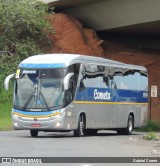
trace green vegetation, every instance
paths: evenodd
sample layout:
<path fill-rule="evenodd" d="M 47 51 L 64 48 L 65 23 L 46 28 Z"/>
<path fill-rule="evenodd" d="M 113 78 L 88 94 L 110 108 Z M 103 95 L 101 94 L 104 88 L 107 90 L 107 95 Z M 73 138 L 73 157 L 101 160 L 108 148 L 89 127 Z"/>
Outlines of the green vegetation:
<path fill-rule="evenodd" d="M 12 92 L 13 82 L 9 91 L 5 91 L 3 85 L 4 80 L 7 75 L 11 74 L 16 72 L 16 69 L 19 62 L 29 56 L 42 53 L 46 53 L 42 50 L 45 50 L 51 46 L 52 44 L 48 37 L 48 35 L 54 32 L 54 31 L 50 23 L 49 19 L 47 19 L 48 11 L 49 6 L 43 3 L 38 0 L 0 0 L 0 58 L 0 131 L 3 127 L 6 128 L 10 128 L 11 118 L 10 118 L 12 98 Z M 51 8 L 49 13 L 53 14 L 52 10 Z"/>
<path fill-rule="evenodd" d="M 12 128 L 11 116 L 12 102 L 8 102 L 4 103 L 0 103 L 0 131 L 3 130 L 11 130 Z"/>
<path fill-rule="evenodd" d="M 153 132 L 150 132 L 146 135 L 143 136 L 144 139 L 149 140 L 159 140 L 159 139 L 156 133 L 152 131 Z"/>
<path fill-rule="evenodd" d="M 38 54 L 44 52 L 40 48 L 49 46 L 51 43 L 48 38 L 48 34 L 54 32 L 48 19 L 46 19 L 46 14 L 48 11 L 48 6 L 45 4 L 37 0 L 0 0 L 0 21 L 1 19 L 0 26 L 0 68 L 0 103 L 8 100 L 11 93 L 3 92 L 3 82 L 5 77 L 9 74 L 14 73 L 19 62 L 23 59 L 34 54 Z"/>
<path fill-rule="evenodd" d="M 155 133 L 160 131 L 160 122 L 150 121 L 148 121 L 147 125 L 144 127 L 136 130 L 138 131 L 142 131 L 149 132 L 147 134 L 143 136 L 143 139 L 148 140 L 159 140 L 159 138 L 158 134 Z"/>
<path fill-rule="evenodd" d="M 152 132 L 152 131 L 157 132 L 159 132 L 160 130 L 160 122 L 148 121 L 147 125 L 144 127 L 137 130 L 139 131 Z"/>

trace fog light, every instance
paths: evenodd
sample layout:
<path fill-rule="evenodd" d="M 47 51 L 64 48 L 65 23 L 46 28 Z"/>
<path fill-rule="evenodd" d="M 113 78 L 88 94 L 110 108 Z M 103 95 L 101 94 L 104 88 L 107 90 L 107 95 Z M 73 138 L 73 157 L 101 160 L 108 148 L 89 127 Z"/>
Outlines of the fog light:
<path fill-rule="evenodd" d="M 58 127 L 62 124 L 59 122 L 57 124 L 56 122 L 56 127 Z"/>
<path fill-rule="evenodd" d="M 18 124 L 15 122 L 13 122 L 13 125 L 17 127 L 18 127 Z"/>

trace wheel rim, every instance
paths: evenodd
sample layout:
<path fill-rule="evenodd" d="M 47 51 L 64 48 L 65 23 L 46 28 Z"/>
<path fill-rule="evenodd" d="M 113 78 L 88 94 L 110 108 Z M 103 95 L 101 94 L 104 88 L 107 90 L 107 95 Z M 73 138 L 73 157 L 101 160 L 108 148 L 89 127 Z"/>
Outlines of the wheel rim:
<path fill-rule="evenodd" d="M 83 133 L 84 125 L 83 117 L 82 116 L 80 123 L 80 127 L 81 133 Z"/>
<path fill-rule="evenodd" d="M 130 117 L 128 127 L 129 129 L 130 134 L 131 133 L 133 129 L 132 117 L 131 119 Z"/>

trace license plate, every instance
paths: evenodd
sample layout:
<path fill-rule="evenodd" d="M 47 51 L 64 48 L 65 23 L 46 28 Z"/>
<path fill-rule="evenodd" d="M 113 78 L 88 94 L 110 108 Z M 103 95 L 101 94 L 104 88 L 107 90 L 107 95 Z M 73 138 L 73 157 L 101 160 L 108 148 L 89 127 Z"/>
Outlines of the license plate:
<path fill-rule="evenodd" d="M 42 125 L 38 124 L 32 124 L 32 127 L 40 127 Z"/>

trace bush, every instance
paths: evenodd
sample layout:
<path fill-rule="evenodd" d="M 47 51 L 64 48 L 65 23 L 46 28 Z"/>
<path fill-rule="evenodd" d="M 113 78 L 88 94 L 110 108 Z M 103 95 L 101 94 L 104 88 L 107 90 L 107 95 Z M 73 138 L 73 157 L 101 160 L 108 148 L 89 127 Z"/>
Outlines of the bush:
<path fill-rule="evenodd" d="M 148 134 L 143 136 L 144 139 L 149 140 L 159 140 L 159 139 L 156 134 L 155 132 L 149 132 Z"/>
<path fill-rule="evenodd" d="M 4 92 L 3 88 L 3 83 L 6 76 L 12 73 L 14 73 L 19 62 L 23 59 L 31 55 L 35 54 L 39 54 L 43 52 L 41 46 L 45 47 L 49 47 L 52 43 L 48 40 L 48 34 L 53 33 L 52 27 L 48 19 L 46 19 L 46 15 L 48 11 L 48 5 L 43 3 L 38 0 L 0 0 L 0 21 L 1 19 L 0 26 L 0 67 L 0 102 L 8 100 L 11 100 L 11 91 L 7 92 Z"/>
<path fill-rule="evenodd" d="M 52 31 L 52 29 L 50 25 L 50 23 L 46 18 L 46 11 L 48 10 L 48 6 L 38 0 L 8 0 L 0 0 L 0 18 L 1 22 L 0 31 L 1 35 L 0 40 L 1 44 L 0 46 L 0 50 L 5 51 L 12 53 L 17 53 L 17 46 L 16 48 L 17 43 L 24 43 L 24 41 L 31 41 L 29 40 L 40 41 L 41 39 L 41 42 L 47 39 L 47 37 L 48 33 Z"/>
<path fill-rule="evenodd" d="M 137 130 L 141 131 L 150 132 L 154 131 L 155 132 L 159 132 L 160 130 L 160 122 L 148 121 L 146 126 Z"/>
<path fill-rule="evenodd" d="M 6 76 L 15 72 L 17 65 L 19 61 L 18 56 L 16 57 L 15 58 L 13 54 L 7 54 L 3 53 L 2 55 L 1 53 L 0 64 L 1 64 L 0 67 L 0 102 L 11 101 L 12 99 L 12 88 L 10 88 L 10 90 L 9 91 L 5 91 L 4 88 L 4 80 Z M 11 87 L 14 87 L 12 86 L 14 85 L 10 86 Z"/>

